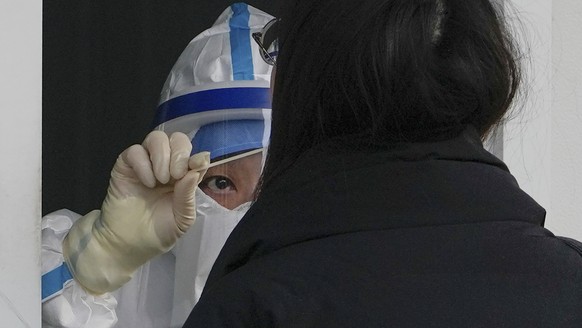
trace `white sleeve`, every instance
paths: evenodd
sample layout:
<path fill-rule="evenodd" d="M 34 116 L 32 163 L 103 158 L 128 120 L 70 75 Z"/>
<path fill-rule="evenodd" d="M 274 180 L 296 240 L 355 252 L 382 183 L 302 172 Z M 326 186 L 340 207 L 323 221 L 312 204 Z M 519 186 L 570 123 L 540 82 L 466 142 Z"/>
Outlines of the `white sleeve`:
<path fill-rule="evenodd" d="M 42 314 L 43 328 L 85 328 L 110 328 L 116 325 L 117 317 L 115 310 L 117 305 L 116 299 L 110 294 L 95 296 L 87 293 L 74 281 L 62 255 L 62 242 L 75 221 L 81 216 L 69 210 L 60 210 L 44 216 L 41 223 L 42 233 L 41 260 L 42 264 Z"/>

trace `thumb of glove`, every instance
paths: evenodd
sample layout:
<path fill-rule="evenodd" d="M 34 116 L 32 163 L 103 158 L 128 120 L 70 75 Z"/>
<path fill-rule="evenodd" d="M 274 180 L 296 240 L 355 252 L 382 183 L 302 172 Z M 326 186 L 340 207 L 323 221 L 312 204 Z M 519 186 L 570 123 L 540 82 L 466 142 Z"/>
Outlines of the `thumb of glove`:
<path fill-rule="evenodd" d="M 201 152 L 191 156 L 188 162 L 188 166 L 190 169 L 182 179 L 175 184 L 174 189 L 174 218 L 176 221 L 176 225 L 183 235 L 194 222 L 196 218 L 196 199 L 194 195 L 208 168 L 208 164 L 210 161 L 210 154 L 207 152 Z"/>
<path fill-rule="evenodd" d="M 190 170 L 180 181 L 176 182 L 173 200 L 173 212 L 176 226 L 179 228 L 180 235 L 184 234 L 195 221 L 196 214 L 195 191 L 199 182 L 201 175 L 198 171 Z"/>
<path fill-rule="evenodd" d="M 176 183 L 174 191 L 174 204 L 173 202 L 174 217 L 176 221 L 176 225 L 182 233 L 185 233 L 190 226 L 194 223 L 196 214 L 195 193 L 196 189 L 202 180 L 208 168 L 208 164 L 210 160 L 208 152 L 201 152 L 190 157 L 188 165 L 190 169 L 186 176 Z"/>

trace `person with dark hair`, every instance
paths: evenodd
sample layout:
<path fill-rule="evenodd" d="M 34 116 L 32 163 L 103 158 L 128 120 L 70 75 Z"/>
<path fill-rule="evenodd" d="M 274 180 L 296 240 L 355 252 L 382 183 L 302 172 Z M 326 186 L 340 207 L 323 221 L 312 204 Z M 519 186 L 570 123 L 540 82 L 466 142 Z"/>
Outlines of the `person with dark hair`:
<path fill-rule="evenodd" d="M 546 211 L 520 188 L 504 163 L 483 148 L 482 141 L 511 108 L 521 80 L 518 48 L 510 32 L 500 2 L 485 0 L 324 0 L 320 1 L 286 1 L 279 18 L 267 24 L 263 32 L 254 34 L 264 59 L 277 68 L 274 77 L 272 130 L 267 159 L 256 201 L 231 234 L 214 265 L 200 299 L 183 327 L 582 327 L 582 244 L 570 239 L 557 237 L 543 227 Z"/>

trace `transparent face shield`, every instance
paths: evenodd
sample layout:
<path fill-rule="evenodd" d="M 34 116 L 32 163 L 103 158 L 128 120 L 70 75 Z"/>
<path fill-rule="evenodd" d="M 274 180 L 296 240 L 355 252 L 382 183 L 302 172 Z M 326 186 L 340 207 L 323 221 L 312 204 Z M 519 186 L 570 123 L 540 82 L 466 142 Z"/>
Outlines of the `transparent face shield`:
<path fill-rule="evenodd" d="M 196 221 L 184 236 L 178 242 L 172 252 L 175 258 L 174 296 L 172 311 L 172 326 L 181 326 L 200 297 L 213 264 L 228 237 L 250 207 L 255 198 L 255 190 L 263 169 L 270 133 L 271 109 L 254 109 L 253 115 L 247 115 L 244 120 L 228 111 L 218 111 L 199 116 L 196 122 L 209 122 L 190 132 L 183 130 L 192 139 L 193 153 L 209 150 L 211 162 L 196 191 Z M 236 120 L 223 120 L 229 117 L 236 117 Z M 192 124 L 194 120 L 186 120 Z"/>
<path fill-rule="evenodd" d="M 194 305 L 198 302 L 215 260 L 218 256 L 228 237 L 249 209 L 254 199 L 255 189 L 261 173 L 264 148 L 248 151 L 212 162 L 198 188 L 195 193 L 197 210 L 195 223 L 178 242 L 172 251 L 175 257 L 174 297 L 172 311 L 172 327 L 179 326 L 185 321 Z"/>
<path fill-rule="evenodd" d="M 209 168 L 215 167 L 224 164 L 231 162 L 253 155 L 260 153 L 263 153 L 265 149 L 261 148 L 260 149 L 256 149 L 246 152 L 237 155 L 212 162 L 208 167 Z"/>
<path fill-rule="evenodd" d="M 215 161 L 211 163 L 205 175 L 199 185 L 199 189 L 221 206 L 227 209 L 231 210 L 245 203 L 253 202 L 256 194 L 255 190 L 260 177 L 262 173 L 262 166 L 264 153 L 264 149 L 260 148 Z"/>

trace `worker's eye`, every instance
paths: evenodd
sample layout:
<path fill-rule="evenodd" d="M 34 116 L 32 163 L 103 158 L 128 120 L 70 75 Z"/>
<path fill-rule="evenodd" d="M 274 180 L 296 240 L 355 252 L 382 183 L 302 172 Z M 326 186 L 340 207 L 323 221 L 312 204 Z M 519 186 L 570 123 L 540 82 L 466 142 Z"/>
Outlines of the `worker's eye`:
<path fill-rule="evenodd" d="M 233 182 L 229 178 L 222 176 L 213 176 L 205 179 L 200 183 L 199 187 L 205 192 L 209 191 L 213 193 L 226 193 L 236 191 L 236 188 Z"/>

